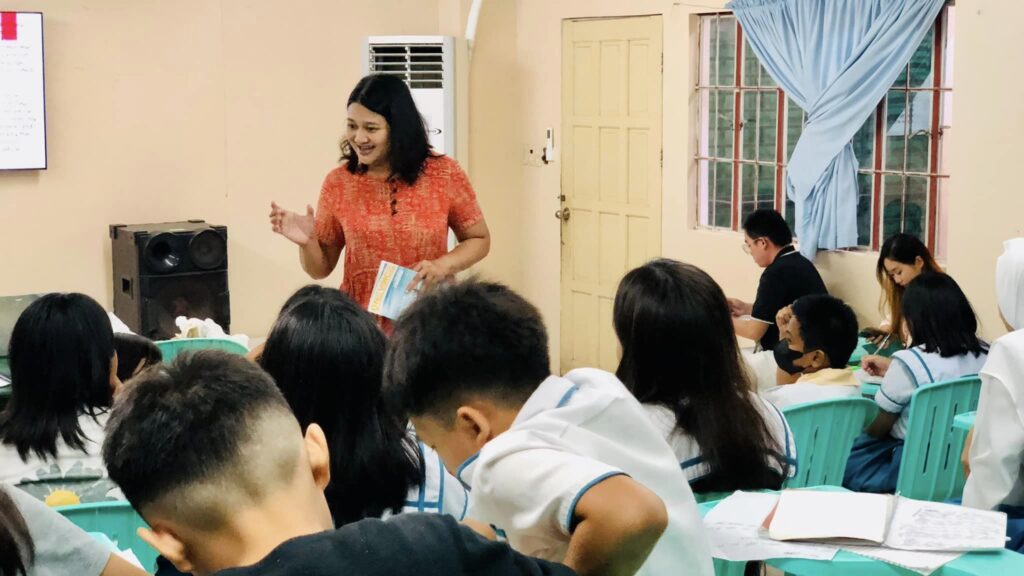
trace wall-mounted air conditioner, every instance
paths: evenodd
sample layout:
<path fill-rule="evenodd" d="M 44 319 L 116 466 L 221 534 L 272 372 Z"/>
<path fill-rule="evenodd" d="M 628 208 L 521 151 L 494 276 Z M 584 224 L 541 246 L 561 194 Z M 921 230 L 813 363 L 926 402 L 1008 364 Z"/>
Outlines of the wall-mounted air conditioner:
<path fill-rule="evenodd" d="M 416 104 L 427 125 L 431 145 L 436 151 L 453 157 L 457 155 L 456 143 L 455 78 L 455 39 L 450 36 L 371 36 L 366 39 L 364 54 L 364 72 L 394 75 L 402 78 L 409 86 Z"/>

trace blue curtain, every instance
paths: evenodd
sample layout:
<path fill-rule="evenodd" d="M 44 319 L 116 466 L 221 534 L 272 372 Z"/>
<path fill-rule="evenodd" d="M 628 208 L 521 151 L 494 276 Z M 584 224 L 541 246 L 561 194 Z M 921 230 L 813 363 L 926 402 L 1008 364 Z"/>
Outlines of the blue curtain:
<path fill-rule="evenodd" d="M 857 160 L 850 142 L 903 69 L 937 17 L 946 0 L 734 0 L 727 5 L 738 17 L 749 45 L 779 87 L 806 112 L 806 124 L 787 167 L 786 194 L 796 205 L 796 228 L 801 253 L 812 260 L 818 250 L 857 246 Z"/>

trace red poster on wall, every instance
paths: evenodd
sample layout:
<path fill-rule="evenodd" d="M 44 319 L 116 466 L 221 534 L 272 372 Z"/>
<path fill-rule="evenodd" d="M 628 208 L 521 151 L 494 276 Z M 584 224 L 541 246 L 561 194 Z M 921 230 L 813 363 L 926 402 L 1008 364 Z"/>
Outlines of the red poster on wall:
<path fill-rule="evenodd" d="M 17 30 L 17 14 L 13 12 L 0 12 L 0 41 L 16 41 L 18 37 Z"/>

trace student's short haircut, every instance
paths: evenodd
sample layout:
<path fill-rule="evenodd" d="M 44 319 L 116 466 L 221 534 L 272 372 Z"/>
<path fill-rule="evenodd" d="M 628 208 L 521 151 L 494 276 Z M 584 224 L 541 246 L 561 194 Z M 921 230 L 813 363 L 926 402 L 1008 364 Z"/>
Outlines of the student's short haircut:
<path fill-rule="evenodd" d="M 829 295 L 809 295 L 799 298 L 791 307 L 800 325 L 800 335 L 804 342 L 804 351 L 821 350 L 827 355 L 832 368 L 843 368 L 848 365 L 850 358 L 858 343 L 858 324 L 856 316 L 852 308 L 839 299 Z"/>
<path fill-rule="evenodd" d="M 412 416 L 432 416 L 447 422 L 454 418 L 455 409 L 465 400 L 478 395 L 517 409 L 550 374 L 547 335 L 540 314 L 534 306 L 502 284 L 468 280 L 440 288 L 422 295 L 397 321 L 385 366 L 385 379 L 388 395 L 405 414 Z"/>
<path fill-rule="evenodd" d="M 792 232 L 782 215 L 773 209 L 758 209 L 753 212 L 744 220 L 742 228 L 751 239 L 766 238 L 779 247 L 784 247 L 793 243 Z"/>
<path fill-rule="evenodd" d="M 121 487 L 127 499 L 144 517 L 154 511 L 200 529 L 217 530 L 235 510 L 259 503 L 267 495 L 293 479 L 301 449 L 301 431 L 285 400 L 269 376 L 260 367 L 240 356 L 212 350 L 180 355 L 169 365 L 157 366 L 138 375 L 119 393 L 107 425 L 103 456 L 110 478 Z"/>

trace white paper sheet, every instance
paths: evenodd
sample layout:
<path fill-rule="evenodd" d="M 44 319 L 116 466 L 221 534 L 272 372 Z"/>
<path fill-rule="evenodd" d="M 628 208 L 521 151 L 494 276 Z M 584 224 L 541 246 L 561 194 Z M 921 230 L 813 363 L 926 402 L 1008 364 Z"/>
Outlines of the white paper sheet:
<path fill-rule="evenodd" d="M 889 548 L 922 551 L 948 551 L 999 550 L 1005 546 L 1006 513 L 973 509 L 951 504 L 920 501 L 899 497 L 884 544 Z"/>
<path fill-rule="evenodd" d="M 937 570 L 944 565 L 960 556 L 960 552 L 925 552 L 897 550 L 875 546 L 843 546 L 844 550 L 864 556 L 906 568 L 926 576 Z"/>
<path fill-rule="evenodd" d="M 888 495 L 830 491 L 796 490 L 785 490 L 782 494 L 769 529 L 771 537 L 778 540 L 801 540 L 854 539 L 882 544 L 886 536 L 893 505 L 893 497 Z"/>
<path fill-rule="evenodd" d="M 798 558 L 824 560 L 831 560 L 839 549 L 835 547 L 816 544 L 799 544 L 774 541 L 761 533 L 760 526 L 777 502 L 778 494 L 766 493 L 736 492 L 721 502 L 704 517 L 705 526 L 711 543 L 713 557 L 734 561 L 763 560 L 777 558 Z"/>

